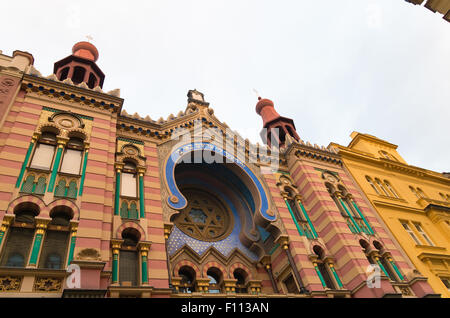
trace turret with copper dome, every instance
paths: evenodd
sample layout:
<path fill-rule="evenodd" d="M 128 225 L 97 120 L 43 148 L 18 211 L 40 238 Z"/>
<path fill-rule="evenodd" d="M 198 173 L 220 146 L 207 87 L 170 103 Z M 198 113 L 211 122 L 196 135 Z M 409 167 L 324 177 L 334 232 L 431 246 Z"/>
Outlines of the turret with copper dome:
<path fill-rule="evenodd" d="M 97 48 L 90 42 L 83 41 L 75 44 L 72 49 L 72 55 L 69 56 L 59 61 L 54 64 L 54 73 L 60 81 L 70 78 L 74 84 L 86 83 L 88 87 L 92 89 L 98 86 L 102 88 L 105 76 L 101 69 L 97 66 L 96 62 L 99 56 Z"/>
<path fill-rule="evenodd" d="M 262 117 L 263 121 L 263 129 L 260 134 L 263 141 L 269 146 L 277 146 L 281 147 L 285 145 L 286 135 L 289 135 L 293 138 L 298 141 L 300 139 L 297 134 L 293 120 L 289 118 L 281 116 L 277 112 L 274 107 L 274 104 L 271 100 L 258 97 L 258 102 L 256 105 L 256 113 Z M 272 145 L 272 141 L 274 142 Z"/>

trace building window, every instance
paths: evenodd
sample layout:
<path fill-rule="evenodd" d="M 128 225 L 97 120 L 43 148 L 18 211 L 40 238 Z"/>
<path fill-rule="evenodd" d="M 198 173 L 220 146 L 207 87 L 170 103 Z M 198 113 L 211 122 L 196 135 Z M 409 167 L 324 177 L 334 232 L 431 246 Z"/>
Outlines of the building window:
<path fill-rule="evenodd" d="M 86 71 L 85 68 L 79 66 L 75 66 L 74 68 L 73 77 L 72 75 L 72 80 L 74 84 L 78 84 L 82 82 L 83 82 L 85 75 Z"/>
<path fill-rule="evenodd" d="M 411 193 L 412 191 L 414 195 L 419 199 L 421 198 L 414 187 L 410 186 L 409 187 L 411 191 Z"/>
<path fill-rule="evenodd" d="M 33 240 L 34 236 L 34 228 L 11 227 L 9 231 L 7 239 L 5 243 L 4 242 L 3 254 L 0 262 L 1 266 L 14 267 L 19 267 L 24 268 L 26 264 Z"/>
<path fill-rule="evenodd" d="M 287 278 L 283 280 L 283 283 L 286 289 L 287 293 L 298 294 L 299 294 L 299 290 L 292 274 L 289 274 Z"/>
<path fill-rule="evenodd" d="M 182 293 L 191 293 L 195 291 L 195 283 L 194 285 L 195 277 L 195 272 L 192 268 L 187 266 L 184 266 L 180 268 L 178 272 L 178 276 L 182 278 L 181 279 L 179 290 Z"/>
<path fill-rule="evenodd" d="M 441 280 L 446 287 L 446 288 L 450 290 L 450 278 L 441 277 Z"/>
<path fill-rule="evenodd" d="M 70 233 L 69 231 L 70 221 L 72 217 L 72 212 L 69 208 L 59 207 L 51 211 L 50 215 L 52 220 L 48 225 L 43 243 L 42 250 L 39 261 L 39 268 L 54 269 L 64 269 L 65 265 L 64 263 L 66 259 L 69 242 Z"/>
<path fill-rule="evenodd" d="M 137 178 L 136 176 L 137 172 L 136 165 L 133 163 L 129 162 L 125 162 L 125 163 L 121 180 L 121 195 L 123 196 L 135 198 L 137 197 Z"/>
<path fill-rule="evenodd" d="M 390 196 L 388 192 L 381 182 L 378 178 L 375 178 L 375 180 L 376 184 L 380 187 L 384 194 L 384 195 L 389 197 Z"/>
<path fill-rule="evenodd" d="M 60 79 L 58 80 L 62 81 L 66 79 L 68 75 L 69 71 L 69 67 L 67 67 L 63 69 L 62 70 L 60 74 Z"/>
<path fill-rule="evenodd" d="M 314 239 L 316 237 L 315 236 L 305 216 L 300 209 L 299 204 L 292 190 L 286 187 L 284 189 L 288 194 L 288 196 L 286 202 L 289 207 L 290 208 L 297 223 L 306 236 L 306 237 L 310 239 Z"/>
<path fill-rule="evenodd" d="M 407 221 L 401 221 L 402 226 L 415 242 L 416 244 L 421 245 L 421 243 L 419 239 L 417 238 L 415 234 L 410 227 Z"/>
<path fill-rule="evenodd" d="M 92 89 L 96 86 L 97 80 L 94 74 L 92 73 L 89 74 L 88 87 Z"/>
<path fill-rule="evenodd" d="M 422 227 L 420 223 L 413 223 L 418 232 L 419 232 L 428 244 L 428 245 L 433 246 L 435 246 L 429 237 L 425 232 Z"/>
<path fill-rule="evenodd" d="M 399 278 L 394 271 L 392 265 L 388 261 L 388 257 L 379 256 L 379 260 L 381 264 L 385 270 L 388 277 L 393 281 L 399 281 Z M 381 243 L 377 241 L 373 241 L 373 245 L 378 251 L 378 255 L 383 255 L 384 251 L 384 249 Z"/>
<path fill-rule="evenodd" d="M 398 194 L 396 192 L 391 185 L 387 180 L 384 180 L 384 183 L 386 187 L 392 194 L 395 198 L 399 198 Z"/>
<path fill-rule="evenodd" d="M 210 280 L 209 283 L 209 287 L 208 289 L 209 293 L 219 293 L 222 291 L 220 290 L 221 276 L 222 276 L 220 270 L 219 270 L 216 268 L 211 268 L 207 270 L 207 275 Z"/>
<path fill-rule="evenodd" d="M 137 245 L 140 239 L 140 235 L 138 231 L 134 229 L 130 228 L 131 229 L 125 229 L 122 233 L 122 238 L 125 240 L 122 244 L 122 248 L 119 253 L 119 280 L 122 285 L 138 286 L 139 268 L 139 259 L 137 249 Z"/>
<path fill-rule="evenodd" d="M 38 215 L 38 208 L 35 209 L 31 207 L 25 206 L 29 203 L 22 203 L 24 204 L 23 208 L 19 208 L 15 214 L 15 218 L 14 222 L 9 229 L 6 240 L 3 246 L 3 250 L 0 259 L 0 266 L 17 267 L 25 268 L 34 238 L 35 228 L 35 216 Z"/>
<path fill-rule="evenodd" d="M 323 261 L 324 256 L 324 252 L 323 249 L 318 246 L 314 246 L 313 250 L 317 257 L 316 264 L 317 262 L 317 267 L 324 281 L 327 288 L 332 289 L 336 289 L 335 285 L 332 278 L 331 277 L 328 269 L 328 265 Z"/>
<path fill-rule="evenodd" d="M 84 145 L 82 139 L 76 138 L 71 138 L 67 144 L 64 154 L 60 170 L 60 172 L 78 175 L 80 172 L 83 154 Z"/>
<path fill-rule="evenodd" d="M 381 194 L 376 186 L 372 180 L 369 176 L 366 176 L 366 179 L 367 181 L 378 195 L 380 195 Z"/>
<path fill-rule="evenodd" d="M 421 188 L 417 188 L 417 192 L 421 198 L 427 198 L 427 197 Z"/>
<path fill-rule="evenodd" d="M 56 135 L 48 132 L 43 132 L 37 144 L 33 157 L 31 161 L 30 168 L 33 168 L 46 170 L 50 170 L 54 155 L 56 147 Z"/>
<path fill-rule="evenodd" d="M 239 294 L 247 293 L 246 283 L 247 273 L 243 270 L 239 268 L 233 272 L 233 275 L 236 280 L 237 280 L 235 289 L 236 293 L 241 293 Z"/>

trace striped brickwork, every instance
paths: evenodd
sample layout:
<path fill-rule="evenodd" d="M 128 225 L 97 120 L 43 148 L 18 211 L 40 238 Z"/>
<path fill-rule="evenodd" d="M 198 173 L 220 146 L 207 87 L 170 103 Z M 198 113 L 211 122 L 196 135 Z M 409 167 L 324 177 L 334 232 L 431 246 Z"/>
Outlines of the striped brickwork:
<path fill-rule="evenodd" d="M 0 165 L 3 169 L 0 169 L 0 219 L 2 218 L 12 199 L 15 191 L 15 185 L 21 169 L 33 135 L 37 127 L 42 107 L 25 101 L 24 100 L 25 93 L 20 91 L 9 112 L 6 116 L 6 118 L 0 132 Z"/>
<path fill-rule="evenodd" d="M 316 273 L 313 265 L 308 256 L 309 253 L 305 244 L 305 237 L 301 236 L 298 231 L 279 189 L 276 185 L 277 181 L 275 175 L 269 174 L 265 174 L 264 177 L 270 193 L 272 197 L 281 220 L 285 227 L 290 242 L 289 247 L 294 260 L 301 277 L 306 288 L 311 291 L 321 291 L 323 288 L 319 278 Z M 276 249 L 272 255 L 272 267 L 275 275 L 282 270 L 288 261 L 285 252 L 280 248 Z M 281 282 L 277 282 L 280 283 L 278 287 L 281 291 Z M 264 284 L 270 284 L 270 280 Z"/>
<path fill-rule="evenodd" d="M 342 182 L 353 197 L 356 203 L 376 233 L 376 237 L 393 256 L 399 263 L 401 269 L 408 268 L 401 255 L 387 235 L 385 230 L 374 214 L 373 210 L 368 207 L 362 196 L 342 169 L 337 165 L 330 166 L 303 160 L 290 160 L 289 165 L 291 175 L 298 188 L 310 217 L 320 237 L 325 243 L 327 250 L 335 260 L 335 269 L 346 289 L 352 290 L 366 281 L 367 277 L 366 270 L 369 263 L 358 240 L 364 239 L 370 242 L 375 238 L 356 234 L 352 234 L 345 220 L 341 215 L 338 208 L 325 187 L 325 182 L 315 168 L 326 169 L 338 173 Z M 392 287 L 388 284 L 383 286 L 385 292 L 393 292 Z"/>

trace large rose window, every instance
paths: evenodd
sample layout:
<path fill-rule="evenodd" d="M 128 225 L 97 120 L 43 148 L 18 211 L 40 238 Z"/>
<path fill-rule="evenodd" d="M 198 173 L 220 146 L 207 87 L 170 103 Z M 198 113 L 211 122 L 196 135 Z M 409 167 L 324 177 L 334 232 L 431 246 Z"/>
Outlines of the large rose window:
<path fill-rule="evenodd" d="M 175 220 L 175 223 L 178 228 L 186 234 L 197 239 L 205 241 L 217 241 L 223 239 L 228 236 L 232 229 L 233 225 L 233 219 L 232 214 L 224 204 L 212 195 L 202 190 L 196 189 L 186 189 L 182 191 L 188 202 L 186 208 L 182 210 Z"/>

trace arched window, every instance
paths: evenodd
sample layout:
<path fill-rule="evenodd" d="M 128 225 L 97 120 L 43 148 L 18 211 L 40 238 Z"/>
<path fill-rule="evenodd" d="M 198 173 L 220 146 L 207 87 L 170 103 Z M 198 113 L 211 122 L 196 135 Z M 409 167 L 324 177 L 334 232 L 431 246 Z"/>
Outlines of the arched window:
<path fill-rule="evenodd" d="M 417 192 L 421 198 L 427 198 L 427 197 L 421 188 L 417 188 Z"/>
<path fill-rule="evenodd" d="M 366 241 L 361 239 L 359 242 L 361 246 L 366 257 L 370 264 L 376 264 L 376 263 L 369 254 L 370 250 L 370 244 Z"/>
<path fill-rule="evenodd" d="M 314 253 L 318 256 L 316 261 L 318 269 L 321 274 L 327 288 L 332 289 L 336 289 L 334 282 L 329 272 L 328 266 L 323 260 L 324 256 L 324 252 L 322 248 L 316 245 L 313 249 Z"/>
<path fill-rule="evenodd" d="M 50 213 L 52 220 L 48 225 L 43 242 L 41 254 L 39 260 L 38 268 L 57 269 L 62 269 L 66 267 L 64 263 L 66 259 L 68 246 L 69 244 L 70 230 L 69 226 L 73 213 L 70 208 L 64 206 L 60 206 L 53 209 Z"/>
<path fill-rule="evenodd" d="M 378 178 L 375 178 L 375 180 L 376 184 L 380 187 L 384 194 L 384 195 L 389 197 L 390 196 L 388 192 L 382 183 Z"/>
<path fill-rule="evenodd" d="M 207 270 L 207 275 L 210 280 L 209 283 L 209 293 L 220 293 L 221 291 L 220 287 L 222 274 L 220 270 L 216 268 L 211 268 Z"/>
<path fill-rule="evenodd" d="M 66 79 L 68 75 L 69 71 L 69 67 L 65 67 L 67 68 L 62 69 L 62 71 L 61 71 L 59 80 L 62 81 Z"/>
<path fill-rule="evenodd" d="M 72 78 L 73 83 L 78 84 L 84 81 L 85 73 L 86 72 L 85 68 L 79 66 L 75 66 Z"/>
<path fill-rule="evenodd" d="M 396 192 L 391 185 L 387 180 L 384 180 L 384 183 L 386 187 L 392 194 L 395 198 L 399 198 L 398 194 Z"/>
<path fill-rule="evenodd" d="M 132 162 L 128 161 L 124 163 L 124 166 L 121 181 L 121 196 L 136 198 L 137 196 L 137 170 L 136 165 Z"/>
<path fill-rule="evenodd" d="M 54 155 L 56 147 L 56 134 L 49 132 L 43 132 L 39 139 L 31 161 L 30 167 L 33 168 L 46 170 L 50 170 Z"/>
<path fill-rule="evenodd" d="M 4 243 L 0 260 L 0 266 L 21 267 L 25 267 L 28 259 L 35 232 L 35 216 L 37 216 L 39 212 L 39 208 L 33 204 L 23 203 L 16 208 L 15 215 L 15 219 L 8 232 L 5 243 Z"/>
<path fill-rule="evenodd" d="M 178 272 L 178 276 L 182 278 L 181 279 L 179 290 L 182 293 L 191 293 L 195 291 L 195 272 L 191 267 L 187 266 L 184 266 L 180 268 Z"/>
<path fill-rule="evenodd" d="M 122 238 L 125 240 L 122 244 L 122 248 L 119 254 L 119 279 L 122 285 L 130 284 L 132 286 L 138 286 L 139 268 L 139 259 L 137 249 L 137 245 L 140 239 L 140 234 L 137 230 L 132 228 L 127 228 L 122 233 Z"/>
<path fill-rule="evenodd" d="M 392 266 L 388 260 L 387 261 L 386 257 L 380 256 L 379 259 L 380 262 L 382 266 L 385 270 L 385 272 L 390 279 L 394 281 L 399 281 L 399 279 L 392 267 Z M 381 256 L 383 254 L 383 246 L 378 241 L 374 241 L 373 244 L 374 246 L 378 251 Z"/>
<path fill-rule="evenodd" d="M 60 172 L 71 174 L 79 175 L 80 173 L 84 147 L 84 143 L 82 139 L 78 138 L 70 138 L 65 148 L 64 154 L 60 170 Z"/>
<path fill-rule="evenodd" d="M 288 194 L 288 195 L 285 201 L 288 206 L 292 212 L 294 220 L 298 225 L 301 229 L 300 230 L 305 234 L 307 238 L 311 239 L 315 239 L 315 234 L 314 234 L 308 221 L 304 213 L 300 209 L 299 203 L 294 193 L 290 188 L 286 187 L 284 189 Z M 302 233 L 299 234 L 302 235 Z"/>
<path fill-rule="evenodd" d="M 21 192 L 29 193 L 33 193 L 34 185 L 34 180 L 35 178 L 34 174 L 29 174 L 25 179 L 23 183 L 21 188 Z"/>
<path fill-rule="evenodd" d="M 288 188 L 286 186 L 285 190 L 288 194 L 287 202 L 292 211 L 297 222 L 304 222 L 306 221 L 304 217 L 299 209 L 298 204 L 296 201 L 294 193 Z"/>
<path fill-rule="evenodd" d="M 243 270 L 239 268 L 233 272 L 233 277 L 237 280 L 235 289 L 236 293 L 247 293 L 246 280 L 247 276 L 248 277 L 247 273 Z"/>
<path fill-rule="evenodd" d="M 378 195 L 380 195 L 381 194 L 376 186 L 372 180 L 369 176 L 366 176 L 366 179 L 371 186 Z"/>
<path fill-rule="evenodd" d="M 419 199 L 421 198 L 420 196 L 414 187 L 410 186 L 409 187 L 410 189 L 417 198 Z"/>
<path fill-rule="evenodd" d="M 92 73 L 90 73 L 88 83 L 88 87 L 92 89 L 96 86 L 97 80 L 94 74 Z"/>

